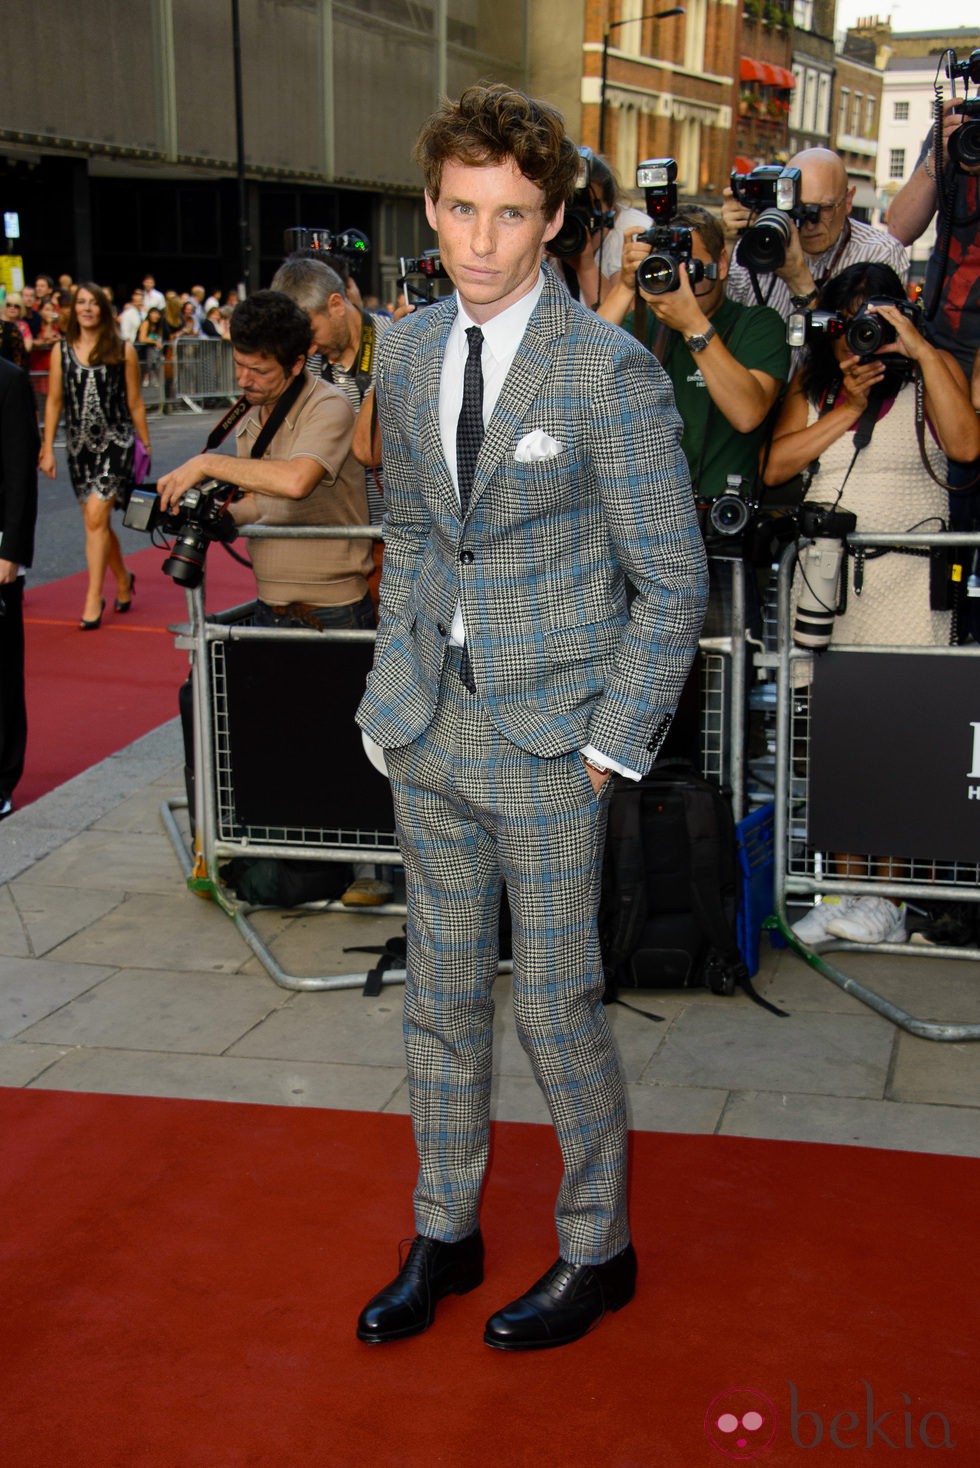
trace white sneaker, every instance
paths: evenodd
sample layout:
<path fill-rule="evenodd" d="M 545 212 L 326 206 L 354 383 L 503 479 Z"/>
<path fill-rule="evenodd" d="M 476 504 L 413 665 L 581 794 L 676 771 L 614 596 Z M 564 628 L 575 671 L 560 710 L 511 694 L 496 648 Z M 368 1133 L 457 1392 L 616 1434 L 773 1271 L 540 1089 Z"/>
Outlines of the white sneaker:
<path fill-rule="evenodd" d="M 825 896 L 800 919 L 792 925 L 792 931 L 798 938 L 809 946 L 822 941 L 826 941 L 828 937 L 828 926 L 834 918 L 848 911 L 858 899 L 848 893 L 838 896 Z"/>
<path fill-rule="evenodd" d="M 885 942 L 902 943 L 906 941 L 906 909 L 904 904 L 898 906 L 883 897 L 875 896 L 857 898 L 846 914 L 837 913 L 827 925 L 827 935 L 855 942 L 873 944 Z"/>

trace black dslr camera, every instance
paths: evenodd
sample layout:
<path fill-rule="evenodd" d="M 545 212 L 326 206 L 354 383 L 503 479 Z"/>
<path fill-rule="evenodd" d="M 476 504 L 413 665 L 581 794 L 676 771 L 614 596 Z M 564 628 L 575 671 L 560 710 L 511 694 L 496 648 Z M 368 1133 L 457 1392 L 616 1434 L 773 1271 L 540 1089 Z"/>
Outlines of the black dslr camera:
<path fill-rule="evenodd" d="M 819 205 L 803 205 L 800 200 L 801 174 L 799 168 L 774 165 L 761 165 L 745 175 L 733 170 L 729 178 L 733 196 L 756 216 L 743 232 L 736 247 L 735 258 L 739 264 L 757 274 L 772 273 L 785 263 L 786 249 L 791 237 L 791 224 L 816 223 L 820 216 Z"/>
<path fill-rule="evenodd" d="M 980 97 L 963 99 L 954 110 L 963 116 L 964 121 L 949 138 L 948 153 L 951 161 L 962 169 L 975 169 L 980 167 Z M 944 76 L 955 84 L 956 78 L 963 77 L 976 86 L 980 85 L 980 49 L 976 49 L 962 61 L 957 60 L 955 52 L 948 50 Z"/>
<path fill-rule="evenodd" d="M 547 244 L 548 251 L 557 258 L 564 259 L 576 256 L 585 248 L 592 235 L 602 229 L 609 230 L 615 226 L 615 210 L 606 210 L 597 206 L 591 194 L 592 150 L 585 145 L 578 148 L 580 159 L 575 191 L 570 204 L 566 206 L 563 223 L 559 231 Z"/>
<path fill-rule="evenodd" d="M 851 319 L 847 320 L 838 313 L 825 311 L 792 312 L 787 321 L 787 343 L 795 349 L 822 337 L 829 339 L 844 337 L 849 351 L 856 357 L 869 358 L 897 340 L 897 331 L 884 317 L 869 309 L 881 305 L 892 305 L 921 332 L 922 307 L 906 300 L 886 297 L 869 297 Z M 883 354 L 881 360 L 890 373 L 899 379 L 912 377 L 915 364 L 902 353 Z"/>
<path fill-rule="evenodd" d="M 704 279 L 717 279 L 717 267 L 712 263 L 707 265 L 693 257 L 692 231 L 689 227 L 672 225 L 670 221 L 677 212 L 677 164 L 673 158 L 646 160 L 637 167 L 636 186 L 644 189 L 647 212 L 654 221 L 653 227 L 635 236 L 640 241 L 651 246 L 650 253 L 637 268 L 637 286 L 651 296 L 663 294 L 679 289 L 681 265 L 686 265 L 692 286 Z"/>
<path fill-rule="evenodd" d="M 126 527 L 152 535 L 156 544 L 162 543 L 156 536 L 172 535 L 176 537 L 162 568 L 174 581 L 188 589 L 194 589 L 201 584 L 208 545 L 214 541 L 229 544 L 237 538 L 237 527 L 226 510 L 230 502 L 241 497 L 241 492 L 232 484 L 212 479 L 188 489 L 182 497 L 175 512 L 169 513 L 161 510 L 155 484 L 146 484 L 133 489 L 124 517 Z"/>
<path fill-rule="evenodd" d="M 417 306 L 432 304 L 438 299 L 434 286 L 429 283 L 443 279 L 450 279 L 442 264 L 440 250 L 436 248 L 424 252 L 417 258 L 400 257 L 399 264 L 400 273 L 396 283 L 398 289 L 404 291 L 406 305 Z M 411 282 L 413 276 L 422 283 L 417 286 Z"/>
<path fill-rule="evenodd" d="M 285 230 L 283 238 L 284 253 L 288 255 L 300 250 L 344 256 L 352 267 L 370 252 L 371 246 L 368 238 L 361 230 L 350 228 L 336 233 L 326 228 L 296 226 Z"/>

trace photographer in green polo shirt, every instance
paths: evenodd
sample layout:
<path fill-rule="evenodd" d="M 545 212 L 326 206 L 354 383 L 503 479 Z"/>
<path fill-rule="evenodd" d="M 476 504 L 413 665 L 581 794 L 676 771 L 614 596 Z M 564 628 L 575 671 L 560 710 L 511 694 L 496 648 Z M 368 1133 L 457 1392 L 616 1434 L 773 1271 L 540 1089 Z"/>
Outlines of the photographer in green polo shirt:
<path fill-rule="evenodd" d="M 740 474 L 749 486 L 756 482 L 760 450 L 768 429 L 769 414 L 789 373 L 790 357 L 783 320 L 774 310 L 763 306 L 744 306 L 726 299 L 725 288 L 729 259 L 720 222 L 707 210 L 690 206 L 674 215 L 671 226 L 685 226 L 692 231 L 692 256 L 706 267 L 706 277 L 692 287 L 686 267 L 680 266 L 676 289 L 657 295 L 640 292 L 647 309 L 646 343 L 660 359 L 671 380 L 684 427 L 682 444 L 698 500 L 711 499 L 725 491 L 728 475 Z M 626 324 L 635 302 L 637 265 L 650 253 L 650 246 L 631 237 L 624 248 L 621 279 L 598 313 L 617 324 Z"/>

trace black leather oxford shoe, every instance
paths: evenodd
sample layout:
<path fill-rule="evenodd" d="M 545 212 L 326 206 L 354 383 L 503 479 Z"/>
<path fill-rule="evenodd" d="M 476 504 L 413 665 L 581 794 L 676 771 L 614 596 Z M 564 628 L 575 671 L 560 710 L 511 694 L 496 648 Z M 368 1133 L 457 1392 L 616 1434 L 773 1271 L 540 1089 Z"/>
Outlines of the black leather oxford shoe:
<path fill-rule="evenodd" d="M 631 1244 L 619 1254 L 599 1265 L 573 1265 L 559 1258 L 547 1273 L 522 1296 L 491 1317 L 486 1326 L 484 1340 L 488 1345 L 505 1350 L 532 1350 L 562 1346 L 581 1338 L 599 1322 L 607 1311 L 617 1311 L 628 1303 L 634 1296 L 637 1266 L 635 1253 Z"/>
<path fill-rule="evenodd" d="M 395 1279 L 371 1299 L 360 1315 L 356 1331 L 358 1339 L 370 1343 L 381 1343 L 405 1338 L 422 1332 L 433 1323 L 436 1303 L 450 1293 L 465 1294 L 482 1283 L 484 1251 L 482 1236 L 478 1230 L 459 1242 L 447 1242 L 419 1235 L 413 1241 L 407 1257 Z"/>

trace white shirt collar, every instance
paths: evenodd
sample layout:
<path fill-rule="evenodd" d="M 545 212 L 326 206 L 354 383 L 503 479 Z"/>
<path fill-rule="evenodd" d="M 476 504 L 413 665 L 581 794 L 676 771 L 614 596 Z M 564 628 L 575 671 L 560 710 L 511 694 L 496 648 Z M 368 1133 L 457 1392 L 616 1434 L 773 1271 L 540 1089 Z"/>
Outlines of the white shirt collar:
<path fill-rule="evenodd" d="M 471 326 L 480 325 L 484 338 L 485 347 L 497 361 L 512 359 L 519 346 L 544 287 L 544 275 L 540 270 L 538 280 L 529 292 L 512 305 L 484 324 L 474 322 L 468 315 L 457 292 L 457 310 L 456 327 L 461 350 L 466 350 L 465 331 Z"/>

